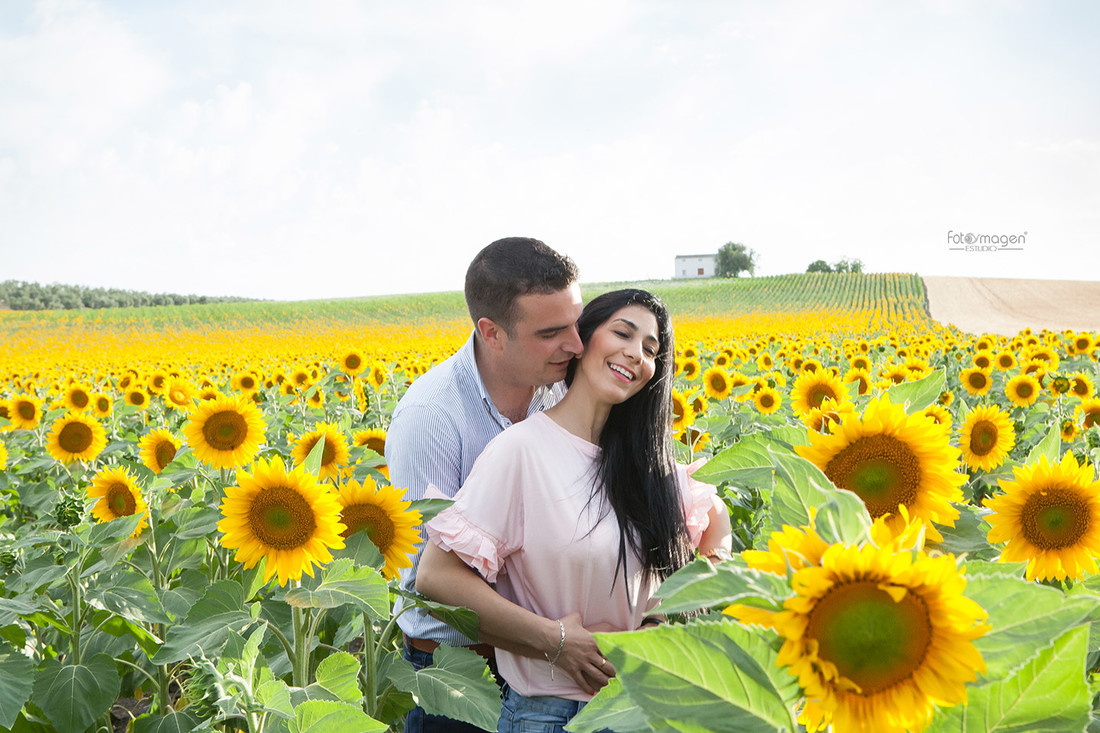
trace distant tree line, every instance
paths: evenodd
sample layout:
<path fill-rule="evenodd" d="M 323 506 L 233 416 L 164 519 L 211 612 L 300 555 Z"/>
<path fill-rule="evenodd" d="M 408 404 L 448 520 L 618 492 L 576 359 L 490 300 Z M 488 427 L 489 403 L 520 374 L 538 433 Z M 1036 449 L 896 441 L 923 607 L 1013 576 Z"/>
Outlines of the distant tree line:
<path fill-rule="evenodd" d="M 253 299 L 227 296 L 221 297 L 169 294 L 157 294 L 112 288 L 93 288 L 73 285 L 53 284 L 46 285 L 13 280 L 0 281 L 0 309 L 23 310 L 41 310 L 156 306 L 248 301 Z"/>
<path fill-rule="evenodd" d="M 845 258 L 836 262 L 831 265 L 824 260 L 820 259 L 809 264 L 806 270 L 807 273 L 816 272 L 859 273 L 863 272 L 863 265 L 862 261 L 856 258 L 849 259 Z"/>

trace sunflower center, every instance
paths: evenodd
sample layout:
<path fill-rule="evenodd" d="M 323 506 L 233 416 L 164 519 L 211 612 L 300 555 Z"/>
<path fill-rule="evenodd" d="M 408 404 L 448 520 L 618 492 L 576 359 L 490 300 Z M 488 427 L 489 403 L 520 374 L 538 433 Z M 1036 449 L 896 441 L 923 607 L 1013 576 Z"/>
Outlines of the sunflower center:
<path fill-rule="evenodd" d="M 210 415 L 203 425 L 202 432 L 206 441 L 213 449 L 224 451 L 234 450 L 244 443 L 248 432 L 248 427 L 244 417 L 239 413 L 233 410 L 224 410 Z"/>
<path fill-rule="evenodd" d="M 73 405 L 78 408 L 83 408 L 87 406 L 90 400 L 88 395 L 82 391 L 78 390 L 71 393 L 70 398 Z"/>
<path fill-rule="evenodd" d="M 1037 492 L 1030 496 L 1021 511 L 1021 523 L 1023 536 L 1032 544 L 1044 550 L 1057 549 L 1074 545 L 1090 528 L 1090 513 L 1087 500 L 1076 492 L 1060 488 L 1053 488 Z"/>
<path fill-rule="evenodd" d="M 1019 397 L 1023 398 L 1027 398 L 1031 397 L 1034 391 L 1032 384 L 1023 380 L 1016 387 L 1016 392 Z"/>
<path fill-rule="evenodd" d="M 256 385 L 255 381 L 251 376 L 246 376 L 241 378 L 240 384 L 243 389 L 248 390 L 252 390 Z"/>
<path fill-rule="evenodd" d="M 350 369 L 357 369 L 361 366 L 362 362 L 361 358 L 358 355 L 352 354 L 345 357 L 345 365 Z"/>
<path fill-rule="evenodd" d="M 825 468 L 825 473 L 838 487 L 853 491 L 860 496 L 872 518 L 895 512 L 899 504 L 911 505 L 916 498 L 921 473 L 919 460 L 904 442 L 892 436 L 879 434 L 859 438 L 832 458 Z"/>
<path fill-rule="evenodd" d="M 58 445 L 67 452 L 75 454 L 84 452 L 92 445 L 93 435 L 91 428 L 87 425 L 79 422 L 72 422 L 63 426 L 58 436 Z"/>
<path fill-rule="evenodd" d="M 37 413 L 36 407 L 33 403 L 24 401 L 25 402 L 18 402 L 16 406 L 16 410 L 21 418 L 25 420 L 30 420 L 34 419 Z"/>
<path fill-rule="evenodd" d="M 312 538 L 316 525 L 316 521 L 313 510 L 305 497 L 289 487 L 276 485 L 264 489 L 254 499 L 249 509 L 248 520 L 251 531 L 262 543 L 278 550 L 295 549 L 305 544 Z"/>
<path fill-rule="evenodd" d="M 992 422 L 988 420 L 979 420 L 972 426 L 969 447 L 972 454 L 979 456 L 984 456 L 990 453 L 996 447 L 999 434 L 997 426 Z"/>
<path fill-rule="evenodd" d="M 341 515 L 341 522 L 347 526 L 341 537 L 345 538 L 361 530 L 366 531 L 371 542 L 383 552 L 392 544 L 395 536 L 395 530 L 392 520 L 383 508 L 372 504 L 361 503 L 349 505 L 343 508 Z"/>
<path fill-rule="evenodd" d="M 170 464 L 174 458 L 176 453 L 176 446 L 168 441 L 159 441 L 154 448 L 154 454 L 155 460 L 161 471 Z"/>
<path fill-rule="evenodd" d="M 129 486 L 122 482 L 111 483 L 105 495 L 107 504 L 111 511 L 116 517 L 129 516 L 135 513 L 136 509 L 136 502 L 133 494 Z"/>
<path fill-rule="evenodd" d="M 188 396 L 185 391 L 178 389 L 174 389 L 169 392 L 170 400 L 177 405 L 183 405 L 188 403 Z"/>
<path fill-rule="evenodd" d="M 318 440 L 324 440 L 324 446 L 322 452 L 321 466 L 328 466 L 332 464 L 336 457 L 336 447 L 331 441 L 327 440 L 324 436 L 320 436 L 319 438 L 309 443 L 309 448 L 306 452 L 306 456 L 314 449 Z"/>
<path fill-rule="evenodd" d="M 981 372 L 975 372 L 969 375 L 968 380 L 970 386 L 976 389 L 982 389 L 988 384 L 988 380 L 985 374 Z"/>
<path fill-rule="evenodd" d="M 823 401 L 827 398 L 835 401 L 839 401 L 839 397 L 829 385 L 825 384 L 814 384 L 808 392 L 807 399 L 808 403 L 811 407 L 820 408 Z"/>
<path fill-rule="evenodd" d="M 907 679 L 920 667 L 931 644 L 931 624 L 928 609 L 923 599 L 911 592 L 906 592 L 901 601 L 896 601 L 874 581 L 858 581 L 834 587 L 810 611 L 806 635 L 818 642 L 819 657 L 836 665 L 839 673 L 859 685 L 864 697 L 889 688 Z"/>
<path fill-rule="evenodd" d="M 764 408 L 769 408 L 775 405 L 775 400 L 772 395 L 768 393 L 764 393 L 759 397 L 760 406 Z"/>

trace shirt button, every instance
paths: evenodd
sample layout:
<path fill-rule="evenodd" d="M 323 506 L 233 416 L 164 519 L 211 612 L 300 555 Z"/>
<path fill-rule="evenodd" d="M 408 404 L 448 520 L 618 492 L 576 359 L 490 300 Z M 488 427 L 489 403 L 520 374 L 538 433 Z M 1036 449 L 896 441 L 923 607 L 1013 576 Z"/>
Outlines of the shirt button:
<path fill-rule="evenodd" d="M 505 427 L 511 427 L 512 423 L 508 418 L 502 418 L 502 422 Z"/>

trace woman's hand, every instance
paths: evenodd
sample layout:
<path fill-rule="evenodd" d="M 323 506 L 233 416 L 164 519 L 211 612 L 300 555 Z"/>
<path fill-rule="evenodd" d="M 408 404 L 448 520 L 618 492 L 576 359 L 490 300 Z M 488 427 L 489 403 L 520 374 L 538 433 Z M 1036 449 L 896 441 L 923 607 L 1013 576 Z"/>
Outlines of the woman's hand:
<path fill-rule="evenodd" d="M 582 625 L 580 613 L 574 612 L 560 619 L 565 629 L 565 644 L 555 666 L 566 673 L 588 694 L 593 694 L 606 685 L 609 679 L 615 676 L 615 670 L 612 664 L 601 654 L 591 631 Z M 553 658 L 556 648 L 548 653 Z"/>

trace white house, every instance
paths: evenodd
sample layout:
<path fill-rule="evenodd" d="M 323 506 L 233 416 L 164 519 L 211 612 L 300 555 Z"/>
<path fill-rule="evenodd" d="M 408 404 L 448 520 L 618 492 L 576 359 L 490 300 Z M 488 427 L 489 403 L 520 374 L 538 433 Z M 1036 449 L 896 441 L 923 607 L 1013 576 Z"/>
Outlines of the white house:
<path fill-rule="evenodd" d="M 717 254 L 704 254 L 700 255 L 676 255 L 675 260 L 675 267 L 674 278 L 707 278 L 715 276 Z"/>

